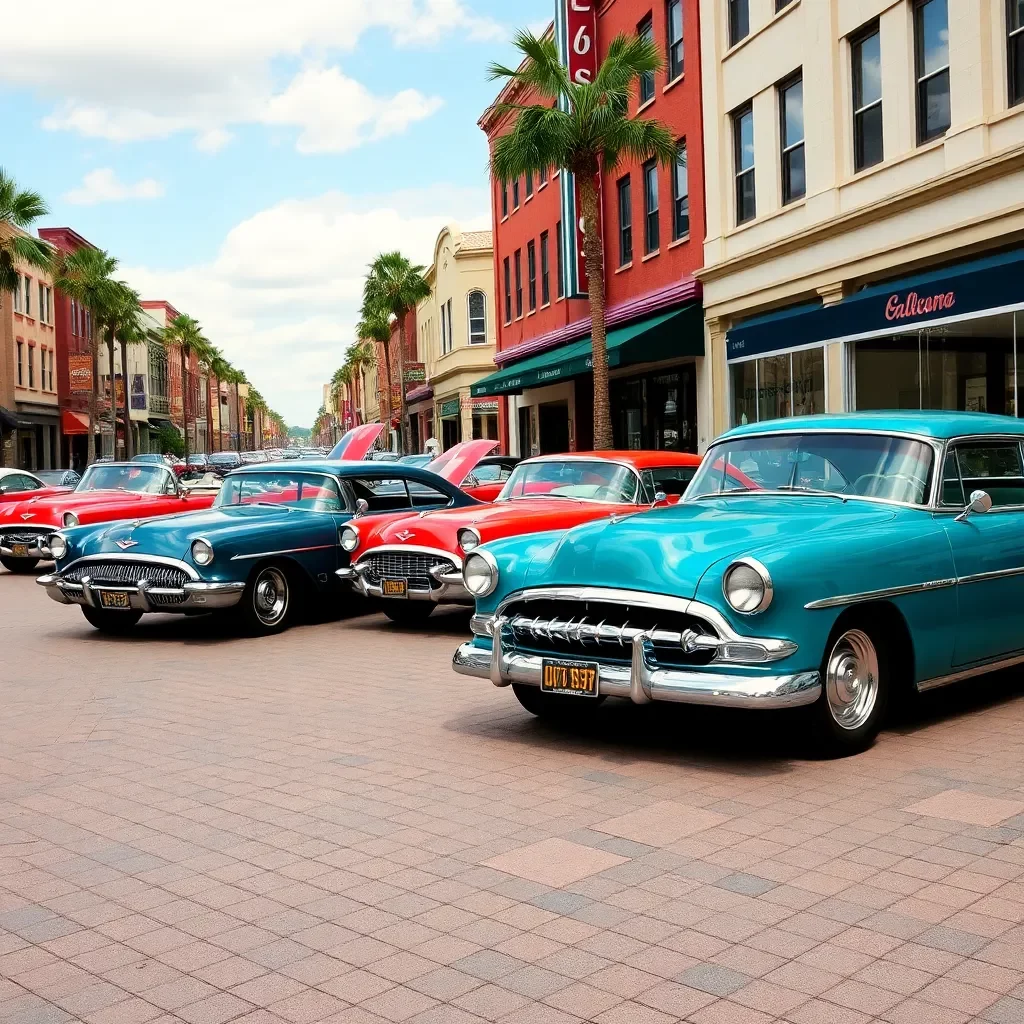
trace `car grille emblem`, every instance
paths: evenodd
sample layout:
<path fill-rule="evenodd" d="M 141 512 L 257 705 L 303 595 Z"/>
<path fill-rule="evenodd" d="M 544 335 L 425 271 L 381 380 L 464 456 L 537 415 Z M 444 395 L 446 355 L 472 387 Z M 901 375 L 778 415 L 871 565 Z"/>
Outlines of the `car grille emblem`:
<path fill-rule="evenodd" d="M 399 541 L 405 542 L 411 539 L 414 535 L 413 531 L 404 530 L 397 533 L 396 536 Z"/>
<path fill-rule="evenodd" d="M 115 542 L 120 549 L 125 550 L 137 546 L 138 543 L 130 539 L 120 539 Z"/>
<path fill-rule="evenodd" d="M 25 514 L 21 514 L 21 518 L 24 522 L 34 517 L 34 513 L 27 513 Z"/>

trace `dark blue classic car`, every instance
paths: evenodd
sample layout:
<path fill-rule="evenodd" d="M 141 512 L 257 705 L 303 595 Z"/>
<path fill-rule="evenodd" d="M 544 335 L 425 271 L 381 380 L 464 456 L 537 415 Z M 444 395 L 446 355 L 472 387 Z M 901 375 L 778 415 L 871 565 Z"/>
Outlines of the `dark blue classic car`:
<path fill-rule="evenodd" d="M 80 605 L 87 620 L 100 631 L 118 634 L 132 628 L 145 612 L 193 614 L 232 611 L 252 634 L 271 634 L 285 629 L 304 600 L 330 594 L 338 584 L 335 572 L 350 560 L 338 542 L 341 528 L 355 516 L 367 513 L 399 513 L 476 504 L 475 500 L 441 475 L 407 465 L 319 460 L 246 466 L 227 474 L 212 509 L 143 521 L 126 521 L 63 530 L 50 540 L 57 570 L 37 580 L 56 602 Z"/>

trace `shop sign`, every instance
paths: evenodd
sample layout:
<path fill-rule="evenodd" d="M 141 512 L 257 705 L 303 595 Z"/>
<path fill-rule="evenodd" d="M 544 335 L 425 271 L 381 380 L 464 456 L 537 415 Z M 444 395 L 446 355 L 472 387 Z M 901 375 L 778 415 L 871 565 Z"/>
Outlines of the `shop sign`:
<path fill-rule="evenodd" d="M 498 411 L 498 400 L 495 398 L 475 398 L 470 400 L 471 406 L 474 412 L 481 413 L 494 413 Z"/>
<path fill-rule="evenodd" d="M 69 355 L 68 359 L 69 365 L 70 389 L 72 393 L 89 393 L 93 390 L 92 373 L 92 355 L 85 355 Z"/>
<path fill-rule="evenodd" d="M 422 363 L 412 363 L 406 364 L 404 378 L 407 385 L 411 383 L 425 383 L 425 365 Z"/>
<path fill-rule="evenodd" d="M 899 320 L 916 319 L 924 315 L 953 308 L 955 304 L 955 292 L 951 291 L 921 298 L 916 291 L 910 291 L 904 298 L 898 294 L 894 294 L 888 298 L 885 310 L 885 318 L 890 321 Z"/>
<path fill-rule="evenodd" d="M 456 417 L 460 414 L 460 402 L 459 398 L 455 398 L 442 403 L 440 407 L 440 416 L 442 419 Z"/>

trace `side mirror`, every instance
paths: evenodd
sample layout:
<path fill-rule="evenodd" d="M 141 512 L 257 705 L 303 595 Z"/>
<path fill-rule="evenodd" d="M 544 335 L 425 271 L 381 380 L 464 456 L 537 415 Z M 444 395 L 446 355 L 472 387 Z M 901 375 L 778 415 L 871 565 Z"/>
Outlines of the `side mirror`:
<path fill-rule="evenodd" d="M 988 512 L 992 506 L 992 499 L 988 493 L 980 489 L 972 492 L 967 506 L 955 519 L 955 521 L 966 521 L 970 514 L 983 514 Z"/>
<path fill-rule="evenodd" d="M 655 493 L 654 504 L 655 507 L 667 504 L 667 494 L 663 491 L 659 491 Z"/>
<path fill-rule="evenodd" d="M 360 498 L 356 502 L 356 517 L 366 515 L 369 509 L 369 505 L 366 499 Z"/>

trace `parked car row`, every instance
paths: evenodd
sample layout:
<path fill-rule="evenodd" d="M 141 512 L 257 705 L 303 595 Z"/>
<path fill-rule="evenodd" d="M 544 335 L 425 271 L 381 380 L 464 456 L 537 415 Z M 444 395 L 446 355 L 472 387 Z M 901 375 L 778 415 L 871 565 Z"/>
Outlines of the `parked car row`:
<path fill-rule="evenodd" d="M 510 460 L 489 455 L 493 442 L 466 442 L 424 466 L 365 458 L 374 440 L 363 427 L 347 436 L 333 459 L 243 465 L 231 471 L 203 510 L 158 519 L 122 510 L 171 493 L 181 503 L 172 474 L 155 488 L 126 487 L 144 467 L 126 464 L 92 468 L 75 491 L 0 506 L 0 553 L 6 558 L 54 557 L 57 569 L 37 581 L 61 604 L 78 604 L 90 623 L 107 632 L 127 632 L 145 612 L 232 612 L 255 633 L 278 633 L 301 613 L 302 600 L 346 592 L 376 603 L 398 624 L 422 623 L 440 602 L 474 605 L 470 638 L 454 652 L 454 671 L 510 689 L 527 710 L 539 716 L 579 716 L 611 696 L 642 704 L 663 701 L 802 713 L 813 735 L 832 753 L 856 752 L 871 743 L 894 701 L 1024 660 L 1018 611 L 1024 592 L 1024 423 L 987 414 L 914 412 L 816 416 L 737 427 L 714 442 L 703 457 L 669 452 L 593 452 Z M 493 467 L 501 492 L 482 501 L 472 494 L 485 467 Z M 96 500 L 97 482 L 124 489 Z M 42 519 L 30 536 L 25 517 Z"/>

